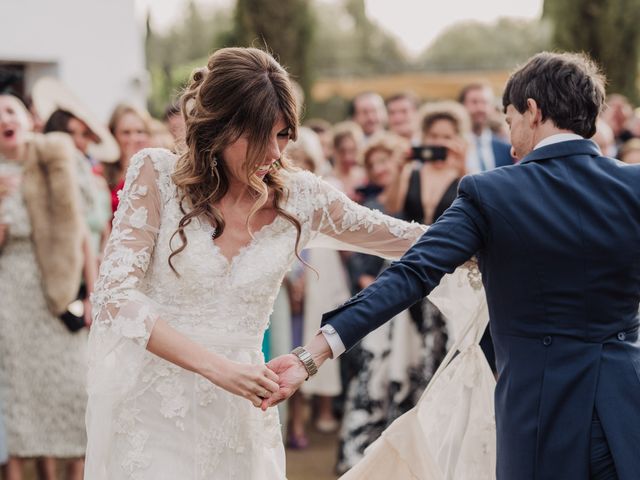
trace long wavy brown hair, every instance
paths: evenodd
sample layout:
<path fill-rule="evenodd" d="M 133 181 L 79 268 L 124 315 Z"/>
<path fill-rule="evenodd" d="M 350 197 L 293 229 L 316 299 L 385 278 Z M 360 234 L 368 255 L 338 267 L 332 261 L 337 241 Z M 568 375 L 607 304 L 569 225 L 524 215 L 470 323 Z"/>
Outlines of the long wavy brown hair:
<path fill-rule="evenodd" d="M 288 220 L 297 230 L 295 250 L 297 256 L 302 227 L 298 219 L 281 208 L 288 195 L 281 172 L 292 168 L 283 156 L 278 163 L 278 168 L 274 168 L 262 179 L 255 175 L 267 156 L 269 142 L 275 125 L 281 117 L 289 129 L 291 138 L 296 140 L 298 120 L 296 102 L 288 74 L 270 54 L 255 48 L 225 48 L 217 51 L 210 56 L 206 67 L 196 70 L 180 101 L 186 124 L 186 149 L 179 158 L 172 179 L 178 189 L 183 216 L 171 240 L 178 235 L 183 244 L 169 255 L 169 265 L 177 275 L 171 259 L 184 250 L 188 242 L 185 229 L 195 217 L 207 221 L 215 228 L 214 238 L 220 237 L 225 230 L 225 221 L 221 212 L 215 205 L 227 193 L 229 186 L 229 174 L 222 154 L 223 150 L 244 135 L 249 143 L 244 167 L 247 183 L 256 195 L 256 201 L 249 214 L 246 225 L 248 230 L 252 217 L 268 202 L 272 191 L 273 206 L 278 215 Z"/>

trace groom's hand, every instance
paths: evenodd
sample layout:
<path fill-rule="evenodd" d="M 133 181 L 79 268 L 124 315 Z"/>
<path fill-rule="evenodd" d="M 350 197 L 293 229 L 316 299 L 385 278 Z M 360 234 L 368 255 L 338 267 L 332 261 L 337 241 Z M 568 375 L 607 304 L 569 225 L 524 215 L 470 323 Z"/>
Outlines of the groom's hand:
<path fill-rule="evenodd" d="M 279 378 L 278 382 L 279 386 L 279 391 L 274 393 L 271 397 L 262 401 L 261 408 L 266 411 L 268 407 L 274 406 L 291 397 L 306 379 L 308 375 L 304 366 L 297 356 L 291 354 L 287 354 L 275 358 L 267 363 L 267 367 L 277 374 Z"/>

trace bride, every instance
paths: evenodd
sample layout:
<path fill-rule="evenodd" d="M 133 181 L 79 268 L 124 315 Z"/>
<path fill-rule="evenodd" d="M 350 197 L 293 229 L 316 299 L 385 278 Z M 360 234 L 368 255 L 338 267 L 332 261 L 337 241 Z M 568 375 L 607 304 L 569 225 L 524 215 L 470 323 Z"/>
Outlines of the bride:
<path fill-rule="evenodd" d="M 282 154 L 289 140 L 296 137 L 298 120 L 291 86 L 285 70 L 269 55 L 257 49 L 231 48 L 218 51 L 211 56 L 206 67 L 196 72 L 181 101 L 186 124 L 186 151 L 179 157 L 163 149 L 142 150 L 132 159 L 94 295 L 94 319 L 89 342 L 90 355 L 87 420 L 88 438 L 85 479 L 89 480 L 236 479 L 284 479 L 285 461 L 277 411 L 254 408 L 279 390 L 278 376 L 265 366 L 260 347 L 272 306 L 285 272 L 303 248 L 320 247 L 352 250 L 393 258 L 401 256 L 423 233 L 425 227 L 405 223 L 359 206 L 312 174 L 293 169 Z"/>

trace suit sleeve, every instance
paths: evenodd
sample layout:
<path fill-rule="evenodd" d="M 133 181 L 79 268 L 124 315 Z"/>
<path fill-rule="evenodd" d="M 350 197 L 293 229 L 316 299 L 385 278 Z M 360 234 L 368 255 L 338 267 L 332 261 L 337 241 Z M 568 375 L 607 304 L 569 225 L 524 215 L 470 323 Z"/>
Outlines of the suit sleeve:
<path fill-rule="evenodd" d="M 322 326 L 331 324 L 348 350 L 366 335 L 427 295 L 437 286 L 444 275 L 452 272 L 483 248 L 488 232 L 488 225 L 482 212 L 474 178 L 466 176 L 460 183 L 458 196 L 449 209 L 427 231 L 420 239 L 398 262 L 394 262 L 374 283 L 338 308 L 325 314 L 322 320 Z"/>

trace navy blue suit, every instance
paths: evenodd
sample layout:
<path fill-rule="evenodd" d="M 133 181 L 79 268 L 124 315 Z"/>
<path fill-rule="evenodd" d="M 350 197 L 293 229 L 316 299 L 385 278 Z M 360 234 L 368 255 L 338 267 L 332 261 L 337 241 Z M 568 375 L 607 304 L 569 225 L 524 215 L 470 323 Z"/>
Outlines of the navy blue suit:
<path fill-rule="evenodd" d="M 511 145 L 504 141 L 494 135 L 492 136 L 491 145 L 495 161 L 495 168 L 500 167 L 512 165 L 514 164 L 514 160 L 511 154 Z"/>
<path fill-rule="evenodd" d="M 476 254 L 486 290 L 499 377 L 495 395 L 498 450 L 497 474 L 499 480 L 586 480 L 589 476 L 589 451 L 593 410 L 599 415 L 620 480 L 640 479 L 640 344 L 638 337 L 640 290 L 640 168 L 601 156 L 597 146 L 589 140 L 575 140 L 554 144 L 534 150 L 518 164 L 463 178 L 456 201 L 404 257 L 384 272 L 374 284 L 322 319 L 335 328 L 347 348 L 400 311 L 429 293 L 444 276 Z"/>

